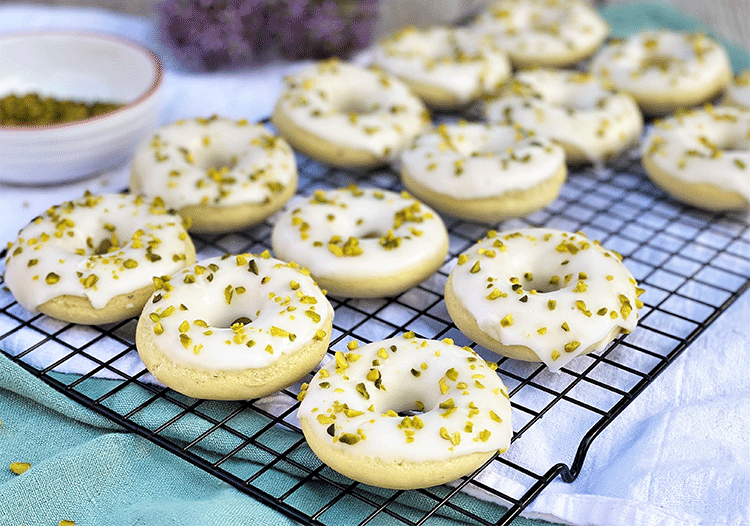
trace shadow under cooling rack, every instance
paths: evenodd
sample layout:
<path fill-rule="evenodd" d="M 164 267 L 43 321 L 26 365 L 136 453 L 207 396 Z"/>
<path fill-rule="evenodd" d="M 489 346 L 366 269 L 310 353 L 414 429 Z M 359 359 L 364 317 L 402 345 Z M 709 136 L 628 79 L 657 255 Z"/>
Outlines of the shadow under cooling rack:
<path fill-rule="evenodd" d="M 558 475 L 570 482 L 578 474 L 591 441 L 750 285 L 750 228 L 745 217 L 703 212 L 678 204 L 648 182 L 637 159 L 624 156 L 603 169 L 572 170 L 559 198 L 547 208 L 523 218 L 495 225 L 500 230 L 526 226 L 545 226 L 584 233 L 621 253 L 644 292 L 639 326 L 631 334 L 619 337 L 603 352 L 577 358 L 556 375 L 539 365 L 501 359 L 497 370 L 509 389 L 514 412 L 514 442 L 506 455 L 493 458 L 477 472 L 450 485 L 411 491 L 382 490 L 353 482 L 322 465 L 306 445 L 296 418 L 298 384 L 262 400 L 230 403 L 191 399 L 158 385 L 139 362 L 134 343 L 135 320 L 99 327 L 80 327 L 30 313 L 18 305 L 7 290 L 0 291 L 0 349 L 17 364 L 71 398 L 170 451 L 269 506 L 305 524 L 429 524 L 448 519 L 486 525 L 507 525 Z M 472 343 L 452 325 L 443 300 L 443 286 L 457 256 L 486 233 L 488 227 L 445 217 L 450 236 L 450 253 L 443 267 L 426 281 L 395 298 L 369 300 L 331 300 L 335 313 L 330 353 L 344 349 L 350 340 L 366 343 L 410 331 L 427 338 L 453 338 L 458 345 L 470 345 L 491 361 L 498 357 Z M 359 175 L 331 169 L 299 156 L 300 194 L 351 184 L 401 190 L 398 175 L 386 169 Z M 270 248 L 271 221 L 249 230 L 214 236 L 194 236 L 199 259 L 227 253 L 260 252 Z M 558 459 L 538 465 L 520 460 L 516 452 L 550 439 L 559 446 Z M 578 426 L 564 425 L 574 417 Z"/>

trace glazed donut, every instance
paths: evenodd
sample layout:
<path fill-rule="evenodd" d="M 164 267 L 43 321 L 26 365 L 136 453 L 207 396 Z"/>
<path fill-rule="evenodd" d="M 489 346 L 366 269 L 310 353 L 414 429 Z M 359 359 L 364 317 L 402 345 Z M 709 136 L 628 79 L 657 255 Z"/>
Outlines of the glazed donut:
<path fill-rule="evenodd" d="M 308 198 L 292 202 L 278 219 L 272 232 L 273 253 L 279 258 L 296 262 L 308 268 L 317 282 L 333 296 L 363 298 L 393 296 L 419 283 L 435 272 L 443 262 L 448 250 L 448 237 L 446 228 L 439 215 L 407 194 L 375 189 L 352 187 L 326 191 L 318 190 Z"/>
<path fill-rule="evenodd" d="M 179 216 L 169 213 L 160 198 L 148 199 L 141 196 L 118 194 L 93 195 L 87 192 L 84 197 L 52 207 L 21 230 L 16 241 L 8 245 L 5 275 L 5 282 L 19 304 L 30 311 L 38 311 L 60 320 L 82 324 L 102 324 L 120 321 L 139 314 L 154 289 L 152 277 L 172 273 L 195 261 L 195 250 Z"/>
<path fill-rule="evenodd" d="M 488 223 L 495 223 L 505 218 L 522 216 L 546 206 L 556 198 L 566 177 L 565 155 L 562 149 L 545 139 L 537 139 L 522 130 L 508 126 L 461 122 L 457 124 L 443 124 L 417 138 L 411 147 L 404 151 L 401 160 L 401 176 L 403 184 L 413 195 L 442 212 L 465 219 Z"/>
<path fill-rule="evenodd" d="M 486 237 L 458 257 L 457 264 L 450 273 L 445 288 L 445 301 L 450 316 L 455 324 L 465 335 L 486 348 L 501 355 L 525 361 L 542 362 L 552 371 L 557 371 L 576 356 L 604 349 L 609 342 L 622 332 L 627 333 L 635 328 L 641 303 L 635 281 L 617 253 L 603 248 L 598 242 L 589 240 L 581 233 L 574 234 L 551 229 L 528 228 L 507 232 L 490 231 Z"/>
<path fill-rule="evenodd" d="M 744 70 L 733 79 L 727 86 L 724 96 L 723 103 L 728 105 L 732 105 L 750 110 L 750 70 Z"/>
<path fill-rule="evenodd" d="M 263 125 L 214 117 L 179 121 L 160 128 L 140 145 L 132 162 L 130 184 L 132 191 L 150 196 L 161 196 L 168 207 L 175 209 L 188 220 L 190 230 L 197 232 L 222 232 L 246 227 L 258 223 L 283 206 L 294 193 L 297 185 L 297 170 L 294 155 L 286 141 L 272 134 Z"/>
<path fill-rule="evenodd" d="M 427 487 L 449 482 L 474 471 L 498 452 L 503 453 L 509 447 L 511 436 L 511 409 L 507 389 L 492 367 L 468 347 L 459 348 L 449 339 L 441 341 L 419 339 L 412 332 L 401 336 L 369 344 L 346 353 L 340 352 L 315 374 L 308 387 L 304 385 L 299 397 L 302 401 L 297 413 L 308 445 L 321 460 L 333 469 L 357 481 L 385 488 L 408 489 Z"/>
<path fill-rule="evenodd" d="M 684 202 L 704 209 L 717 211 L 744 208 L 750 206 L 750 110 L 728 106 L 715 108 L 709 105 L 702 109 L 683 112 L 657 122 L 644 142 L 642 153 L 642 163 L 650 179 L 674 197 Z"/>
<path fill-rule="evenodd" d="M 426 29 L 408 28 L 379 42 L 373 50 L 373 63 L 397 77 L 410 87 L 428 106 L 443 110 L 450 110 L 462 107 L 493 91 L 510 77 L 510 63 L 505 52 L 496 45 L 492 39 L 468 30 L 438 26 Z"/>
<path fill-rule="evenodd" d="M 732 76 L 730 63 L 726 51 L 718 44 L 704 35 L 663 30 L 642 32 L 625 40 L 613 43 L 602 49 L 591 62 L 590 70 L 610 82 L 615 88 L 632 94 L 645 114 L 653 116 L 665 115 L 685 107 L 695 106 L 711 99 L 723 91 Z"/>
<path fill-rule="evenodd" d="M 593 54 L 606 38 L 609 32 L 609 27 L 602 17 L 588 4 L 579 0 L 499 0 L 476 19 L 472 27 L 476 31 L 493 35 L 499 45 L 507 51 L 515 68 L 540 67 L 559 67 L 572 65 Z"/>
<path fill-rule="evenodd" d="M 275 106 L 272 117 L 273 124 L 294 148 L 310 157 L 328 165 L 349 168 L 368 168 L 384 164 L 395 157 L 406 144 L 429 124 L 430 118 L 425 106 L 403 83 L 391 75 L 332 59 L 305 68 L 295 75 L 286 79 L 286 86 Z"/>
<path fill-rule="evenodd" d="M 157 289 L 139 318 L 136 331 L 137 351 L 149 371 L 163 384 L 181 393 L 195 398 L 221 400 L 243 400 L 261 397 L 290 385 L 311 371 L 320 361 L 326 352 L 331 333 L 333 310 L 329 302 L 303 268 L 271 258 L 265 251 L 262 255 L 242 254 L 206 259 L 169 277 L 159 278 Z"/>
<path fill-rule="evenodd" d="M 643 119 L 638 107 L 631 96 L 609 90 L 599 79 L 587 74 L 573 71 L 541 69 L 519 73 L 494 100 L 488 101 L 485 107 L 485 116 L 491 123 L 516 124 L 539 135 L 548 137 L 565 148 L 567 162 L 578 163 L 589 161 L 600 162 L 623 151 L 639 139 L 643 129 Z"/>

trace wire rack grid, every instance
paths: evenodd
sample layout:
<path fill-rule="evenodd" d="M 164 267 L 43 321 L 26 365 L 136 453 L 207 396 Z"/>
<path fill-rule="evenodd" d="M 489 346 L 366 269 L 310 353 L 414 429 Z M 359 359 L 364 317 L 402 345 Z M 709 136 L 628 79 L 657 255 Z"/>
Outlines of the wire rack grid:
<path fill-rule="evenodd" d="M 230 403 L 191 399 L 157 384 L 141 364 L 134 346 L 135 319 L 100 327 L 79 327 L 25 311 L 5 288 L 0 293 L 0 348 L 11 360 L 65 395 L 199 467 L 263 503 L 304 524 L 443 524 L 445 520 L 486 525 L 507 525 L 558 476 L 569 483 L 580 473 L 588 448 L 597 435 L 750 285 L 750 227 L 745 216 L 704 212 L 678 204 L 648 182 L 635 155 L 625 155 L 598 169 L 588 167 L 572 170 L 557 200 L 545 209 L 521 219 L 493 225 L 499 230 L 525 226 L 544 226 L 582 232 L 619 252 L 645 291 L 638 329 L 617 339 L 602 352 L 577 358 L 556 375 L 541 366 L 500 358 L 497 371 L 509 388 L 514 417 L 513 443 L 508 454 L 494 457 L 476 472 L 449 485 L 410 491 L 382 490 L 351 481 L 324 466 L 308 449 L 296 421 L 298 383 L 266 399 Z M 350 340 L 367 343 L 410 331 L 427 338 L 452 338 L 460 345 L 470 345 L 490 360 L 499 358 L 471 342 L 452 324 L 443 301 L 443 286 L 456 257 L 486 233 L 488 226 L 445 217 L 450 236 L 449 256 L 441 269 L 421 284 L 396 297 L 372 300 L 330 299 L 336 314 L 329 353 L 344 349 Z M 299 194 L 354 184 L 401 191 L 398 175 L 389 169 L 357 174 L 329 168 L 298 155 L 300 175 Z M 227 253 L 260 252 L 270 248 L 271 220 L 249 230 L 213 236 L 194 236 L 199 259 Z M 561 446 L 555 459 L 536 466 L 515 453 L 550 438 Z M 580 424 L 571 429 L 563 424 L 572 417 Z"/>

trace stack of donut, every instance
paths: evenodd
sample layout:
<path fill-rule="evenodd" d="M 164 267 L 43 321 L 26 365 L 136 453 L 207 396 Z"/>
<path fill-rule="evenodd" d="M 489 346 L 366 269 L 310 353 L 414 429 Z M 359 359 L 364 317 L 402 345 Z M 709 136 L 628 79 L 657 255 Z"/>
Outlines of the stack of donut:
<path fill-rule="evenodd" d="M 53 207 L 29 223 L 7 249 L 5 282 L 22 307 L 74 323 L 103 325 L 137 316 L 136 349 L 156 380 L 190 397 L 240 401 L 268 395 L 309 375 L 327 356 L 336 314 L 325 294 L 345 298 L 378 298 L 398 295 L 432 276 L 446 261 L 450 241 L 443 218 L 449 216 L 495 227 L 500 221 L 533 213 L 555 201 L 572 165 L 605 163 L 634 146 L 643 135 L 643 114 L 660 117 L 641 146 L 643 165 L 651 179 L 681 201 L 711 210 L 747 207 L 750 200 L 750 104 L 747 72 L 733 78 L 725 50 L 704 35 L 651 30 L 604 46 L 609 28 L 597 12 L 581 0 L 500 0 L 466 27 L 407 28 L 376 43 L 369 67 L 333 58 L 306 66 L 286 79 L 269 126 L 216 116 L 187 119 L 158 128 L 137 150 L 132 163 L 129 194 L 91 195 Z M 326 464 L 355 480 L 384 487 L 406 489 L 444 483 L 471 472 L 510 444 L 512 433 L 509 394 L 490 362 L 448 340 L 425 340 L 409 332 L 358 348 L 352 341 L 346 353 L 337 351 L 301 389 L 298 417 L 309 446 Z M 481 240 L 451 260 L 443 298 L 452 321 L 468 338 L 502 357 L 542 363 L 555 372 L 580 355 L 603 350 L 614 339 L 635 329 L 642 291 L 618 254 L 579 233 L 542 228 L 489 229 Z M 298 196 L 296 151 L 326 165 L 353 171 L 366 180 L 368 171 L 386 165 L 399 172 L 407 194 L 365 185 L 317 188 Z M 264 221 L 272 223 L 271 252 L 232 254 L 197 261 L 190 235 L 245 230 Z M 484 122 L 467 122 L 456 117 L 481 113 Z M 703 105 L 723 94 L 725 106 Z M 434 121 L 429 111 L 449 112 Z M 591 59 L 585 71 L 571 68 Z"/>

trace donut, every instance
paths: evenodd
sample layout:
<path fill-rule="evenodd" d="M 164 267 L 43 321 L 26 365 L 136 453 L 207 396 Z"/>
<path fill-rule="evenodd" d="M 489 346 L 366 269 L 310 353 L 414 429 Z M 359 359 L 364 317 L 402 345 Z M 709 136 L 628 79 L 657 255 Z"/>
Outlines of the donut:
<path fill-rule="evenodd" d="M 337 351 L 334 359 L 320 369 L 300 393 L 301 402 L 297 414 L 307 443 L 322 462 L 351 479 L 378 487 L 398 489 L 415 489 L 446 483 L 473 472 L 496 454 L 505 452 L 509 446 L 512 433 L 510 404 L 507 389 L 492 367 L 471 349 L 458 347 L 449 339 L 440 341 L 417 338 L 412 332 L 359 347 L 350 346 L 350 352 Z"/>
<path fill-rule="evenodd" d="M 750 109 L 750 70 L 745 70 L 733 78 L 733 79 L 727 86 L 725 93 L 724 92 L 723 104 L 737 106 L 746 109 Z"/>
<path fill-rule="evenodd" d="M 597 163 L 620 153 L 638 141 L 643 129 L 643 118 L 636 103 L 631 96 L 608 89 L 600 80 L 589 74 L 567 70 L 540 69 L 518 73 L 495 98 L 487 101 L 484 110 L 488 122 L 517 125 L 551 139 L 563 147 L 568 163 L 577 164 L 589 161 Z"/>
<path fill-rule="evenodd" d="M 293 152 L 285 140 L 273 134 L 262 125 L 212 116 L 178 121 L 158 129 L 138 147 L 131 165 L 130 186 L 132 191 L 162 198 L 167 206 L 176 210 L 189 221 L 189 230 L 195 232 L 214 233 L 240 229 L 260 222 L 284 205 L 295 192 L 297 185 L 297 168 Z"/>
<path fill-rule="evenodd" d="M 92 325 L 116 322 L 138 315 L 154 289 L 152 277 L 173 273 L 195 261 L 195 249 L 180 217 L 167 211 L 162 200 L 127 194 L 94 195 L 87 192 L 84 197 L 54 206 L 33 220 L 20 231 L 17 240 L 8 244 L 5 274 L 5 283 L 21 306 L 32 312 L 37 311 L 67 322 Z"/>
<path fill-rule="evenodd" d="M 482 239 L 458 257 L 456 266 L 451 271 L 445 287 L 445 301 L 449 315 L 460 331 L 475 342 L 500 355 L 531 362 L 543 362 L 553 373 L 579 355 L 601 350 L 620 333 L 628 333 L 636 327 L 639 309 L 642 305 L 638 297 L 641 291 L 616 252 L 605 249 L 598 242 L 589 240 L 585 235 L 544 228 L 526 228 L 513 231 L 499 232 L 491 231 Z"/>
<path fill-rule="evenodd" d="M 719 44 L 702 34 L 662 30 L 638 33 L 625 40 L 614 42 L 604 47 L 592 60 L 590 67 L 591 72 L 604 78 L 616 88 L 634 96 L 644 113 L 650 116 L 662 116 L 673 112 L 680 108 L 695 106 L 712 99 L 724 90 L 732 75 L 727 53 Z"/>
<path fill-rule="evenodd" d="M 296 262 L 309 269 L 315 280 L 333 297 L 372 298 L 396 295 L 416 285 L 434 273 L 443 263 L 448 250 L 448 235 L 445 225 L 438 214 L 406 193 L 401 193 L 371 188 L 360 188 L 354 185 L 346 188 L 315 191 L 311 196 L 291 202 L 275 223 L 271 237 L 274 255 L 282 259 Z"/>
<path fill-rule="evenodd" d="M 459 29 L 438 26 L 425 29 L 410 27 L 380 41 L 373 49 L 373 64 L 399 78 L 430 107 L 442 110 L 452 110 L 460 108 L 490 93 L 509 78 L 511 73 L 510 63 L 505 52 L 491 39 L 464 28 Z"/>
<path fill-rule="evenodd" d="M 487 223 L 495 223 L 505 218 L 522 216 L 546 206 L 556 198 L 566 177 L 565 154 L 561 147 L 512 126 L 462 122 L 455 124 L 443 124 L 418 137 L 401 156 L 401 178 L 404 185 L 413 195 L 440 211 L 460 218 Z"/>
<path fill-rule="evenodd" d="M 160 278 L 157 288 L 138 320 L 136 331 L 137 351 L 146 367 L 157 380 L 176 391 L 194 398 L 220 400 L 245 400 L 261 397 L 290 385 L 311 371 L 320 361 L 326 352 L 331 333 L 333 310 L 327 299 L 305 270 L 296 265 L 271 258 L 267 251 L 259 255 L 245 254 L 209 258 L 170 276 Z"/>
<path fill-rule="evenodd" d="M 609 32 L 609 27 L 602 17 L 588 3 L 578 0 L 501 0 L 494 3 L 474 21 L 471 27 L 475 31 L 492 35 L 500 47 L 506 50 L 515 68 L 542 67 L 560 67 L 572 65 L 592 55 L 606 38 Z"/>
<path fill-rule="evenodd" d="M 391 75 L 334 59 L 303 67 L 296 75 L 285 78 L 285 87 L 273 110 L 272 121 L 279 132 L 295 149 L 314 159 L 331 166 L 358 169 L 364 169 L 382 165 L 395 158 L 403 147 L 429 124 L 430 118 L 425 105 L 399 80 Z"/>
<path fill-rule="evenodd" d="M 681 112 L 674 116 L 657 121 L 644 142 L 642 149 L 642 164 L 650 180 L 679 200 L 702 209 L 717 211 L 746 208 L 750 205 L 750 110 L 728 106 L 718 107 L 707 105 L 701 109 Z"/>

